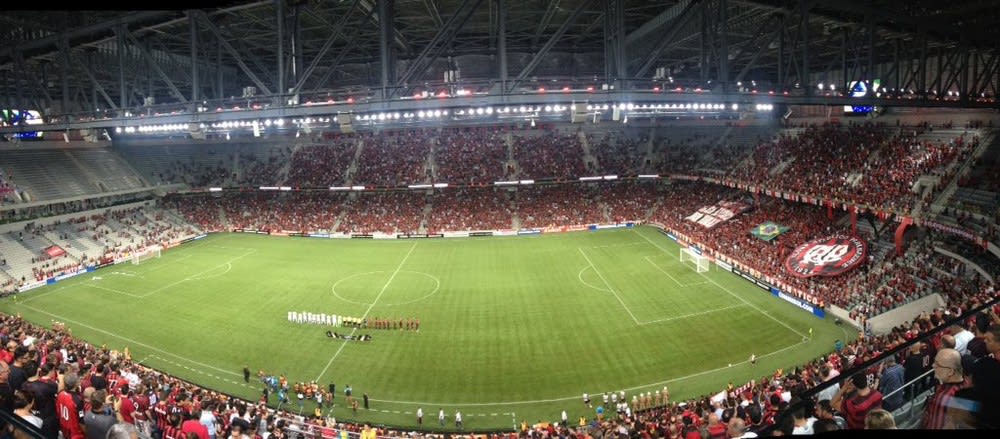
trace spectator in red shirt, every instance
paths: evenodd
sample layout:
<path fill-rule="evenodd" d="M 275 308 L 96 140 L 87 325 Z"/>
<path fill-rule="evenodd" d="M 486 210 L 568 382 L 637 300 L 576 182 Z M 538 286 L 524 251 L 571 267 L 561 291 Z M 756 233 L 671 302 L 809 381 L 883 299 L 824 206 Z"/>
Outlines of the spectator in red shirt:
<path fill-rule="evenodd" d="M 882 407 L 882 394 L 869 386 L 867 377 L 865 373 L 858 373 L 851 377 L 842 387 L 831 403 L 838 411 L 845 414 L 848 429 L 861 430 L 865 428 L 865 416 L 871 410 Z"/>
<path fill-rule="evenodd" d="M 190 412 L 184 412 L 184 421 L 181 426 L 181 431 L 186 434 L 191 433 L 195 433 L 199 439 L 210 439 L 209 433 L 207 427 L 201 423 L 198 416 L 193 414 Z"/>

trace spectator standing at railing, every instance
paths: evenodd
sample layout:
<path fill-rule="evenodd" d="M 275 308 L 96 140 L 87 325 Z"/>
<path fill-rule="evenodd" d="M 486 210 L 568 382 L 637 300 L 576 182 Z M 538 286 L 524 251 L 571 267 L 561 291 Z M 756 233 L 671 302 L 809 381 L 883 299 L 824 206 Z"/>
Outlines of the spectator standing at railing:
<path fill-rule="evenodd" d="M 1000 428 L 1000 323 L 993 323 L 986 332 L 984 339 L 989 355 L 980 359 L 976 362 L 972 373 L 973 397 L 978 400 L 980 407 L 976 415 L 977 427 L 983 429 L 995 429 Z"/>
<path fill-rule="evenodd" d="M 905 375 L 903 366 L 899 365 L 896 361 L 894 356 L 890 356 L 885 363 L 886 367 L 882 372 L 879 381 L 879 390 L 883 395 L 887 395 L 883 402 L 883 408 L 891 412 L 901 406 L 903 402 L 903 392 L 891 393 L 901 388 L 905 383 L 904 375 Z"/>
<path fill-rule="evenodd" d="M 968 342 L 972 340 L 975 336 L 972 332 L 967 329 L 967 321 L 960 320 L 953 326 L 952 331 L 955 341 L 955 348 L 959 353 L 961 355 L 966 355 L 968 352 Z"/>
<path fill-rule="evenodd" d="M 846 381 L 838 393 L 831 402 L 832 406 L 845 415 L 848 429 L 857 430 L 864 429 L 864 423 L 865 415 L 871 410 L 882 407 L 882 393 L 869 387 L 867 376 L 864 372 L 859 372 Z"/>
<path fill-rule="evenodd" d="M 961 389 L 964 383 L 964 377 L 961 362 L 961 356 L 956 349 L 945 348 L 938 351 L 933 364 L 935 378 L 940 382 L 934 393 L 927 403 L 921 427 L 925 429 L 943 429 L 947 420 L 947 411 L 956 392 Z"/>

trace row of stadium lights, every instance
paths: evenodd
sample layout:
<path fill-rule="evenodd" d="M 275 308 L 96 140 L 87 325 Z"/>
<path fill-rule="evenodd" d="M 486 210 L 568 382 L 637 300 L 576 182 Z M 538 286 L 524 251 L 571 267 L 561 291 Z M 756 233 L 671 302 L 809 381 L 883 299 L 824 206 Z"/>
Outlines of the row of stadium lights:
<path fill-rule="evenodd" d="M 282 128 L 287 122 L 282 118 L 276 119 L 250 120 L 217 122 L 211 124 L 199 123 L 199 129 L 204 129 L 210 127 L 214 129 L 227 129 L 261 127 L 272 127 Z M 159 125 L 144 125 L 136 127 L 117 127 L 115 131 L 119 134 L 152 133 L 179 132 L 186 131 L 190 128 L 188 124 L 161 124 Z M 294 119 L 290 122 L 297 126 L 314 123 L 330 123 L 332 119 L 328 118 L 311 118 Z"/>
<path fill-rule="evenodd" d="M 604 111 L 616 108 L 620 110 L 677 110 L 700 111 L 721 111 L 726 109 L 726 105 L 719 103 L 649 104 L 620 103 L 616 105 L 605 104 L 601 105 L 587 104 L 586 111 Z M 461 116 L 490 116 L 494 114 L 519 114 L 559 113 L 569 110 L 570 106 L 560 105 L 501 107 L 495 109 L 491 107 L 481 107 L 455 110 L 453 114 Z M 447 117 L 450 113 L 448 109 L 422 110 L 415 112 L 402 112 L 362 114 L 356 117 L 361 121 L 379 122 L 413 118 L 428 119 Z M 199 128 L 228 129 L 260 127 L 282 127 L 287 123 L 283 118 L 274 119 L 231 121 L 218 122 L 210 124 L 199 124 Z M 159 125 L 144 125 L 136 127 L 116 127 L 116 133 L 120 134 L 181 132 L 189 130 L 188 124 L 161 124 Z M 314 123 L 331 123 L 331 118 L 311 118 L 293 119 L 292 123 L 297 126 Z M 758 111 L 773 111 L 773 104 L 755 104 L 754 109 Z M 739 105 L 734 103 L 729 106 L 732 111 L 739 110 Z"/>
<path fill-rule="evenodd" d="M 491 107 L 481 107 L 455 110 L 453 115 L 462 116 L 489 116 L 495 114 L 519 114 L 558 113 L 569 110 L 570 106 L 560 105 L 501 107 L 495 109 Z M 704 111 L 721 111 L 727 109 L 725 104 L 688 103 L 684 104 L 647 104 L 620 103 L 616 106 L 620 110 L 681 110 Z M 405 119 L 411 119 L 415 117 L 423 119 L 445 117 L 449 115 L 449 110 L 422 110 L 415 112 L 402 112 L 363 114 L 358 116 L 358 120 L 378 122 Z M 586 105 L 587 111 L 602 111 L 615 108 L 614 105 L 605 104 L 601 105 Z M 756 104 L 754 109 L 758 111 L 773 111 L 773 104 Z M 739 104 L 731 104 L 730 108 L 734 111 L 739 109 Z"/>

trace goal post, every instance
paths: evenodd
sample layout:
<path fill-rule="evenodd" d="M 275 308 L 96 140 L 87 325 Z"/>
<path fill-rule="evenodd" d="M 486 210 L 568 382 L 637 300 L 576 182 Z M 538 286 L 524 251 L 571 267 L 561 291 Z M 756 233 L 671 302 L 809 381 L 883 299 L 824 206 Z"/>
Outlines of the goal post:
<path fill-rule="evenodd" d="M 133 253 L 132 258 L 132 264 L 137 265 L 147 260 L 161 257 L 162 250 L 162 246 L 151 246 L 143 250 Z"/>
<path fill-rule="evenodd" d="M 679 258 L 682 263 L 690 263 L 695 266 L 696 272 L 700 273 L 709 272 L 710 262 L 708 257 L 696 253 L 689 248 L 681 248 Z"/>

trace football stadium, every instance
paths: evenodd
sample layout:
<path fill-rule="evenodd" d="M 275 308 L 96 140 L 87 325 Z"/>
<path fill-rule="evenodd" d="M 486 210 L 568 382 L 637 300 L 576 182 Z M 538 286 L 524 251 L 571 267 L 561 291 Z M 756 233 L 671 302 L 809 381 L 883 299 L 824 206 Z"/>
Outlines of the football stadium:
<path fill-rule="evenodd" d="M 413 0 L 288 1 L 275 0 L 144 11 L 4 11 L 0 71 L 0 421 L 7 436 L 54 439 L 509 439 L 630 437 L 702 439 L 752 437 L 872 429 L 995 429 L 1000 418 L 1000 300 L 994 286 L 1000 271 L 1000 136 L 997 98 L 1000 76 L 992 2 L 946 5 L 937 2 L 714 0 L 633 1 Z"/>

